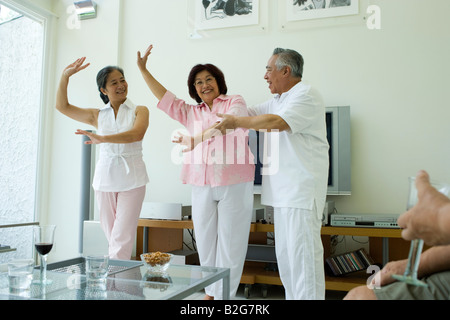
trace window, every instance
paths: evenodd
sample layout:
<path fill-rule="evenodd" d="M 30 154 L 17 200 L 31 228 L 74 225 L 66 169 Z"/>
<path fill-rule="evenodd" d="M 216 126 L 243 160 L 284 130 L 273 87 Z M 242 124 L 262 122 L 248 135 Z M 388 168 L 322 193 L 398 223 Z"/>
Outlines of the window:
<path fill-rule="evenodd" d="M 18 18 L 22 17 L 23 16 L 19 13 L 5 6 L 1 5 L 0 6 L 0 25 L 4 23 L 6 23 Z"/>
<path fill-rule="evenodd" d="M 26 222 L 35 221 L 38 170 L 41 104 L 42 104 L 42 76 L 45 30 L 44 24 L 0 3 L 0 40 L 1 46 L 0 57 L 0 126 L 2 130 L 0 149 L 0 221 Z M 15 258 L 31 258 L 33 254 L 32 233 L 31 227 L 0 229 L 0 244 L 9 246 L 18 250 L 12 252 L 0 253 L 0 264 Z"/>

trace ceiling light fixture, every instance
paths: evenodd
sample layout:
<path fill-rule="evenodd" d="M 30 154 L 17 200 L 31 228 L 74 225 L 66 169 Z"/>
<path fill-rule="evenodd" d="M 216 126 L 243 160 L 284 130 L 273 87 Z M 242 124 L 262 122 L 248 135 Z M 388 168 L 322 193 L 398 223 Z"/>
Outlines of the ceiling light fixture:
<path fill-rule="evenodd" d="M 75 5 L 76 12 L 81 20 L 96 18 L 97 14 L 97 6 L 93 1 L 87 0 L 85 1 L 78 1 L 74 2 L 74 7 Z"/>

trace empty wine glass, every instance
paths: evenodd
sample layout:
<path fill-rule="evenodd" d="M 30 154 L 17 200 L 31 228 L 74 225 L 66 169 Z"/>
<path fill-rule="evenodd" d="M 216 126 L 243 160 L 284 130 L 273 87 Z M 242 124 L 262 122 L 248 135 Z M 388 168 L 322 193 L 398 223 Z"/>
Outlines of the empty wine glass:
<path fill-rule="evenodd" d="M 417 278 L 417 274 L 420 261 L 420 257 L 423 249 L 424 241 L 421 239 L 415 239 L 411 241 L 411 242 L 407 265 L 405 271 L 403 275 L 393 275 L 392 277 L 400 281 L 410 284 L 418 286 L 427 286 L 427 284 Z M 417 189 L 415 183 L 415 177 L 409 177 L 409 190 L 407 206 L 407 210 L 408 210 L 415 206 L 418 200 Z M 450 195 L 450 185 L 445 183 L 431 182 L 431 185 L 441 193 L 449 197 Z"/>
<path fill-rule="evenodd" d="M 54 225 L 49 225 L 45 226 L 38 226 L 34 227 L 34 239 L 35 247 L 40 256 L 40 279 L 33 281 L 33 283 L 42 284 L 46 285 L 51 283 L 52 281 L 46 277 L 47 261 L 47 255 L 51 250 L 53 246 L 54 238 L 54 233 L 56 226 Z"/>

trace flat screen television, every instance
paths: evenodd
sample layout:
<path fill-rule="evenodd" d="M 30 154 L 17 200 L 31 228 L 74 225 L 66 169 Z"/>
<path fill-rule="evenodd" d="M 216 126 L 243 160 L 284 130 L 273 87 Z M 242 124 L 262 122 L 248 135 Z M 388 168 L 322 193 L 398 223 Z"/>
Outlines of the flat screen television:
<path fill-rule="evenodd" d="M 350 106 L 334 106 L 332 107 L 326 107 L 326 112 L 325 116 L 328 142 L 330 146 L 329 151 L 329 164 L 328 186 L 327 195 L 351 195 L 351 152 L 350 129 Z M 263 140 L 264 136 L 253 130 L 249 130 L 249 142 L 250 148 L 255 156 L 255 178 L 254 182 L 256 193 L 259 192 L 262 181 L 261 168 L 262 170 Z"/>

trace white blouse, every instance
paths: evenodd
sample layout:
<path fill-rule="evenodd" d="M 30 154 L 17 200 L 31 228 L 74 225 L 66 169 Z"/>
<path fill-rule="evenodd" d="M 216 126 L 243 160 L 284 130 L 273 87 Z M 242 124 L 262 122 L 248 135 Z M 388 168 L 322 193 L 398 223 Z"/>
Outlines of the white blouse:
<path fill-rule="evenodd" d="M 127 191 L 147 184 L 149 181 L 142 153 L 142 141 L 124 144 L 108 143 L 99 144 L 99 158 L 96 165 L 93 183 L 94 190 L 106 192 L 114 192 Z M 98 122 L 98 135 L 112 135 L 131 130 L 134 124 L 136 116 L 136 106 L 128 99 L 120 106 L 116 119 L 113 109 L 109 103 L 99 111 Z"/>

